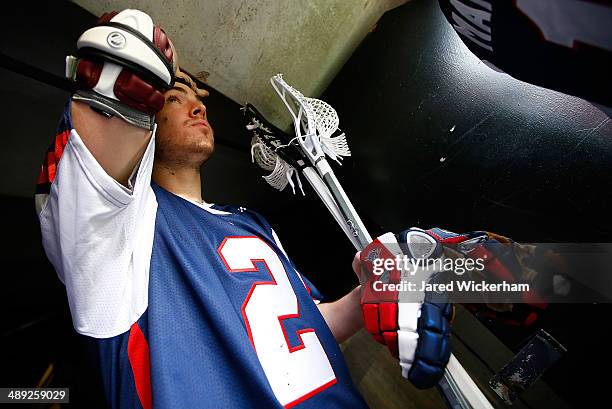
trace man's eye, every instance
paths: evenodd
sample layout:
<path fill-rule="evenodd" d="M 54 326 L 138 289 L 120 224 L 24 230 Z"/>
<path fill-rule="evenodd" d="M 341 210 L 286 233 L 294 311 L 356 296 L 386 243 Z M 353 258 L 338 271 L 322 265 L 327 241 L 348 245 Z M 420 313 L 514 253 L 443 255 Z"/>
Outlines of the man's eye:
<path fill-rule="evenodd" d="M 167 99 L 168 102 L 178 102 L 179 100 L 179 98 L 175 96 L 169 96 Z"/>

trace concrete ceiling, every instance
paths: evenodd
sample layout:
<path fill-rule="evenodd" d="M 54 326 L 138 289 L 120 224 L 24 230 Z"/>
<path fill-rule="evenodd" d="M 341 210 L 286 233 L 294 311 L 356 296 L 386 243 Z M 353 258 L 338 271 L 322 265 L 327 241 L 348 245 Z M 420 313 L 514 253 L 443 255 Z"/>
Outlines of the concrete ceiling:
<path fill-rule="evenodd" d="M 269 83 L 269 77 L 282 72 L 286 81 L 308 96 L 316 97 L 321 94 L 366 35 L 375 25 L 384 12 L 402 4 L 408 0 L 200 0 L 153 1 L 139 0 L 75 0 L 79 5 L 97 15 L 110 10 L 137 8 L 150 14 L 156 23 L 161 25 L 172 38 L 178 50 L 180 64 L 191 73 L 208 78 L 208 83 L 217 90 L 240 104 L 251 102 L 280 127 L 287 127 L 289 119 Z"/>

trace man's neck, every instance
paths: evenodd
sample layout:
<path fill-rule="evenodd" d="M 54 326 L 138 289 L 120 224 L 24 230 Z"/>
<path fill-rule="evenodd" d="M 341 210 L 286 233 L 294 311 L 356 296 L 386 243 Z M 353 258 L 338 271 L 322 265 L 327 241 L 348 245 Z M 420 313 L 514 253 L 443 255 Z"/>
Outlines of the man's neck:
<path fill-rule="evenodd" d="M 171 167 L 155 162 L 153 169 L 152 178 L 156 184 L 169 191 L 184 198 L 203 203 L 201 187 L 201 176 L 199 167 Z"/>

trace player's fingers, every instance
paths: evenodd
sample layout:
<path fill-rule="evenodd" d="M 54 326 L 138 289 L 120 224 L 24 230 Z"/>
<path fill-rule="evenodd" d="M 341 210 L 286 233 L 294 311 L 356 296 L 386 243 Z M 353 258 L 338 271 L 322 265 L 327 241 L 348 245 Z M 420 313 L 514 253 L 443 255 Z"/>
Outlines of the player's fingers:
<path fill-rule="evenodd" d="M 360 267 L 360 256 L 361 252 L 359 250 L 355 255 L 352 262 L 352 266 L 354 273 L 358 276 L 356 277 L 361 278 Z"/>

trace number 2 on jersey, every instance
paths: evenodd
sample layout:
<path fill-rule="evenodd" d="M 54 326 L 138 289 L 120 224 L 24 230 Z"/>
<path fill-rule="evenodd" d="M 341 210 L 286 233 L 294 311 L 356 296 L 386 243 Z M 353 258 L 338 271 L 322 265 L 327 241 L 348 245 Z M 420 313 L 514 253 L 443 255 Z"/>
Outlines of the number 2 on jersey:
<path fill-rule="evenodd" d="M 284 267 L 276 252 L 259 237 L 227 237 L 219 247 L 218 251 L 228 270 L 233 273 L 256 271 L 255 261 L 263 262 L 271 277 L 270 281 L 254 282 L 242 306 L 242 312 L 250 339 L 272 389 L 280 403 L 287 408 L 296 405 L 335 383 L 336 378 L 328 358 L 313 328 L 296 331 L 302 344 L 291 348 L 282 323 L 282 319 L 299 317 L 299 304 Z"/>

